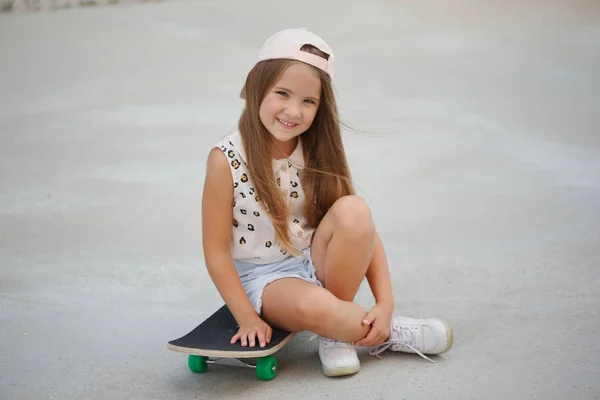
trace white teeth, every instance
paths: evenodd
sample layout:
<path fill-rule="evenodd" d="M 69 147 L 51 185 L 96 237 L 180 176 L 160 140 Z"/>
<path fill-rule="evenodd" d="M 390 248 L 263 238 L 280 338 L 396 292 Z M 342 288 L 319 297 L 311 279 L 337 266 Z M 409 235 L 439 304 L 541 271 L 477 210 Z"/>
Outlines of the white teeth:
<path fill-rule="evenodd" d="M 278 119 L 279 122 L 287 126 L 292 127 L 296 125 L 298 124 L 294 124 L 286 122 L 280 119 Z"/>

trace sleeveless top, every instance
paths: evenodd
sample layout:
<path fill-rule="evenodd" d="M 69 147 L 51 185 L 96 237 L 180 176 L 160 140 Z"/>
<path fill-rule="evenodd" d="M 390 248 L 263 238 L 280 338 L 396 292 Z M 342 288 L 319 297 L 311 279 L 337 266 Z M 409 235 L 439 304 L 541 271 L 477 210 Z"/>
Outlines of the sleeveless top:
<path fill-rule="evenodd" d="M 234 188 L 231 254 L 234 260 L 257 264 L 267 264 L 282 261 L 290 256 L 287 251 L 281 248 L 275 237 L 275 230 L 269 216 L 265 211 L 254 189 L 252 179 L 246 163 L 247 159 L 243 145 L 241 135 L 238 131 L 222 139 L 216 146 L 220 148 L 227 158 L 232 176 Z M 310 246 L 312 235 L 315 229 L 307 225 L 304 213 L 305 197 L 301 182 L 301 172 L 304 166 L 304 159 L 300 136 L 295 150 L 288 158 L 279 160 L 273 159 L 273 171 L 277 184 L 287 200 L 288 210 L 288 224 L 290 239 L 293 245 L 300 251 L 304 250 Z"/>

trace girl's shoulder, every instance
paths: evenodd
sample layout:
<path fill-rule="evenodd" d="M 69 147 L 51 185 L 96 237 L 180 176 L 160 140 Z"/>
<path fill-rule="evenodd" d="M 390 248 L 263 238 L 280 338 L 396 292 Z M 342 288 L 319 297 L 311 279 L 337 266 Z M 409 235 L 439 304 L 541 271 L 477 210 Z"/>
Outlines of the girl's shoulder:
<path fill-rule="evenodd" d="M 209 163 L 213 163 L 213 168 L 224 168 L 226 164 L 228 168 L 234 176 L 246 165 L 246 160 L 241 137 L 240 132 L 235 132 L 226 136 L 225 136 L 215 144 L 209 155 Z M 222 156 L 217 153 L 222 153 L 225 157 Z"/>
<path fill-rule="evenodd" d="M 232 150 L 243 153 L 244 151 L 244 146 L 242 140 L 242 136 L 239 131 L 237 131 L 224 136 L 219 140 L 215 146 L 219 148 L 224 152 L 227 150 Z"/>
<path fill-rule="evenodd" d="M 228 158 L 233 158 L 235 154 L 245 162 L 246 160 L 242 139 L 240 132 L 236 131 L 223 137 L 215 146 L 220 148 L 223 153 L 225 153 Z"/>

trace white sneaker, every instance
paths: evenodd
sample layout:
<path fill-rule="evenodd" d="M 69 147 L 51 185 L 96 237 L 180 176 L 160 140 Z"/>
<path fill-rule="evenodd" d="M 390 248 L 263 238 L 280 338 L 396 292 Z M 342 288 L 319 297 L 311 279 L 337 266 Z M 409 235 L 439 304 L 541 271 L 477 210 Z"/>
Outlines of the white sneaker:
<path fill-rule="evenodd" d="M 453 343 L 453 335 L 452 328 L 444 320 L 437 318 L 418 319 L 401 316 L 392 318 L 390 338 L 385 342 L 379 346 L 370 350 L 370 354 L 378 356 L 382 352 L 388 349 L 394 351 L 419 354 L 420 356 L 433 362 L 435 362 L 423 354 L 441 354 L 448 351 L 451 347 Z"/>
<path fill-rule="evenodd" d="M 348 375 L 356 373 L 360 370 L 360 363 L 355 348 L 351 343 L 336 341 L 322 337 L 319 337 L 319 354 L 322 364 L 324 375 L 328 377 Z"/>

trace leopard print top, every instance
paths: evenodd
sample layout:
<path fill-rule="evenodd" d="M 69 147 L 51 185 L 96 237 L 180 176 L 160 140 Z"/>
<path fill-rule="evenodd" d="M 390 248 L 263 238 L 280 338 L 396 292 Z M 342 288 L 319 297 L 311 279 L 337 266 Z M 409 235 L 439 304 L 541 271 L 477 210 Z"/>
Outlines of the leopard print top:
<path fill-rule="evenodd" d="M 266 264 L 281 261 L 290 256 L 279 244 L 275 239 L 275 231 L 272 223 L 257 195 L 253 186 L 252 179 L 246 163 L 246 157 L 242 142 L 241 134 L 237 132 L 222 139 L 217 145 L 223 152 L 228 160 L 234 184 L 233 210 L 231 254 L 234 260 L 257 264 Z M 273 171 L 278 185 L 287 199 L 288 207 L 288 223 L 291 241 L 297 249 L 301 251 L 309 247 L 314 228 L 307 225 L 304 215 L 305 197 L 301 182 L 301 172 L 304 166 L 304 160 L 300 137 L 297 146 L 289 158 L 279 160 L 273 159 Z"/>

